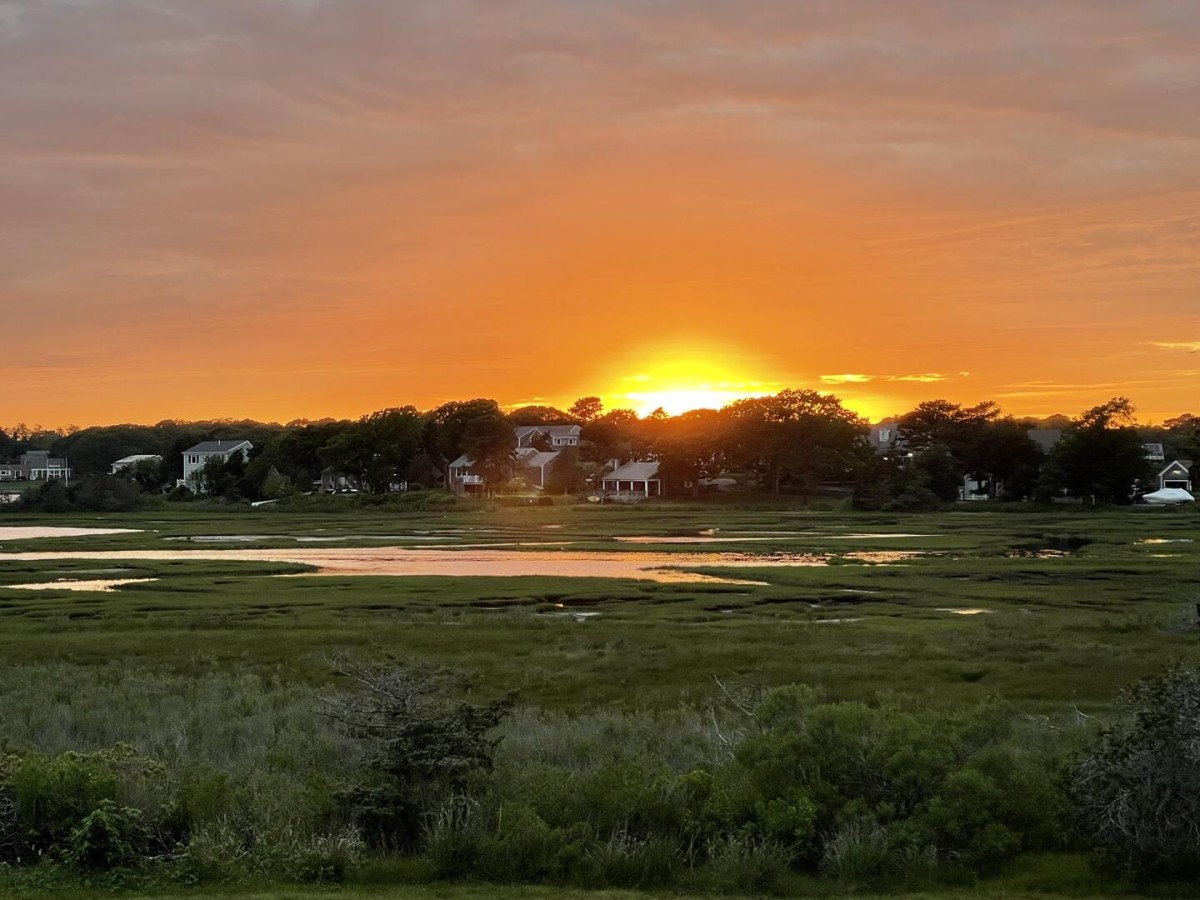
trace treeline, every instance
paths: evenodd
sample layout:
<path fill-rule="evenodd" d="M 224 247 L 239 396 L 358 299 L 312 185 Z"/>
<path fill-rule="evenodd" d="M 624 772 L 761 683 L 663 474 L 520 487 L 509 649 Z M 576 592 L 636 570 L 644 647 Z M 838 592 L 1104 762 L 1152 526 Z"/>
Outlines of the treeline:
<path fill-rule="evenodd" d="M 868 703 L 826 700 L 808 687 L 725 682 L 709 708 L 650 714 L 603 712 L 571 717 L 518 708 L 507 698 L 479 701 L 456 672 L 387 660 L 383 664 L 340 663 L 344 690 L 320 698 L 251 676 L 209 676 L 205 683 L 128 672 L 97 686 L 61 667 L 55 676 L 79 684 L 78 702 L 58 708 L 59 730 L 40 730 L 42 744 L 100 738 L 114 731 L 113 704 L 122 705 L 119 730 L 138 744 L 64 751 L 26 743 L 37 716 L 19 714 L 22 694 L 7 695 L 0 766 L 0 882 L 62 887 L 80 879 L 108 885 L 228 883 L 264 877 L 304 881 L 452 880 L 786 894 L 815 877 L 851 890 L 973 883 L 1029 853 L 1086 853 L 1106 877 L 1146 879 L 1200 875 L 1194 828 L 1200 805 L 1196 704 L 1200 699 L 1200 674 L 1178 667 L 1129 691 L 1119 714 L 1099 730 L 1086 721 L 1020 717 L 998 702 L 949 713 L 886 697 Z M 188 698 L 180 721 L 163 721 L 162 694 Z"/>
<path fill-rule="evenodd" d="M 613 461 L 656 460 L 668 495 L 699 494 L 723 474 L 732 474 L 743 489 L 805 497 L 838 490 L 861 508 L 919 509 L 958 499 L 964 493 L 1006 500 L 1049 500 L 1065 494 L 1102 503 L 1129 503 L 1136 489 L 1151 490 L 1155 473 L 1142 447 L 1146 441 L 1163 443 L 1168 459 L 1200 460 L 1200 419 L 1187 413 L 1154 428 L 1137 425 L 1130 401 L 1118 397 L 1069 419 L 1041 422 L 1008 416 L 992 401 L 968 407 L 942 400 L 928 401 L 887 423 L 888 439 L 871 441 L 871 427 L 833 396 L 805 390 L 788 390 L 774 396 L 740 400 L 720 410 L 698 410 L 671 417 L 661 411 L 642 417 L 623 409 L 604 411 L 597 398 L 582 398 L 566 411 L 536 405 L 506 412 L 492 399 L 453 402 L 425 412 L 410 406 L 382 410 L 353 421 L 292 422 L 285 425 L 232 421 L 105 426 L 59 434 L 22 428 L 0 433 L 0 460 L 39 447 L 68 458 L 78 483 L 74 489 L 49 488 L 26 499 L 40 508 L 124 509 L 142 493 L 170 489 L 182 475 L 182 452 L 205 439 L 247 439 L 255 446 L 249 457 L 213 466 L 205 475 L 208 495 L 232 501 L 278 499 L 310 491 L 326 472 L 346 477 L 363 492 L 383 495 L 402 485 L 410 491 L 442 487 L 447 465 L 461 455 L 469 456 L 492 490 L 521 490 L 519 467 L 513 465 L 514 426 L 526 424 L 580 424 L 581 444 L 561 454 L 545 487 L 551 493 L 573 493 L 595 487 Z M 132 454 L 160 454 L 161 466 L 137 466 L 122 474 L 124 487 L 104 477 L 113 461 Z M 1031 429 L 1061 428 L 1061 438 L 1048 449 L 1031 436 Z"/>

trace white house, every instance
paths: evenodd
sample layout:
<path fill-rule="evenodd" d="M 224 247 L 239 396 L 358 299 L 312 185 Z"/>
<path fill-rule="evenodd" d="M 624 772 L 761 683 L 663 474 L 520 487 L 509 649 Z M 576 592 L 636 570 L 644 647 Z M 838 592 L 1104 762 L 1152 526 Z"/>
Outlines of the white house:
<path fill-rule="evenodd" d="M 186 484 L 190 481 L 194 481 L 194 475 L 203 468 L 210 458 L 219 458 L 222 463 L 227 462 L 234 453 L 241 452 L 247 458 L 253 446 L 248 440 L 226 439 L 201 442 L 183 452 L 183 478 L 180 484 Z"/>
<path fill-rule="evenodd" d="M 153 463 L 160 464 L 162 461 L 162 456 L 153 454 L 137 454 L 124 457 L 112 463 L 110 467 L 110 474 L 114 475 L 118 474 L 122 471 L 132 468 L 142 463 Z"/>

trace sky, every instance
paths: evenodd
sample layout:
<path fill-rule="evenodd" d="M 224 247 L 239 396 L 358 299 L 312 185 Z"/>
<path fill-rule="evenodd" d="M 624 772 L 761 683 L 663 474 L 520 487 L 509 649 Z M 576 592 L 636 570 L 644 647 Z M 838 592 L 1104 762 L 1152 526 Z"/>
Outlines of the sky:
<path fill-rule="evenodd" d="M 1200 5 L 1191 0 L 743 0 L 396 0 L 0 0 L 0 424 L 87 425 L 169 419 L 354 417 L 385 407 L 489 396 L 508 406 L 602 395 L 608 407 L 702 406 L 793 387 L 830 391 L 871 419 L 904 411 L 923 399 L 994 400 L 1016 415 L 1073 414 L 1120 394 L 1130 396 L 1147 422 L 1200 407 Z"/>

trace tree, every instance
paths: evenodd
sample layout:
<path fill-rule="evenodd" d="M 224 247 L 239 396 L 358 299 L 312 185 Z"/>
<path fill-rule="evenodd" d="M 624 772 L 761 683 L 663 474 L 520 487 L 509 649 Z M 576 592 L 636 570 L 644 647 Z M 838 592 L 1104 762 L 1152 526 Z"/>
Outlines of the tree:
<path fill-rule="evenodd" d="M 997 496 L 1002 484 L 1005 496 L 1022 497 L 1031 491 L 1041 459 L 1040 447 L 1029 437 L 1027 426 L 1010 417 L 1001 418 L 999 406 L 990 400 L 966 408 L 945 400 L 934 400 L 922 403 L 899 419 L 898 426 L 901 446 L 914 455 L 915 460 L 936 448 L 950 458 L 958 485 L 952 490 L 938 486 L 939 476 L 932 475 L 934 491 L 945 500 L 955 499 L 962 477 L 968 476 L 986 486 L 990 495 Z"/>
<path fill-rule="evenodd" d="M 1084 412 L 1074 420 L 1050 454 L 1039 489 L 1043 496 L 1064 488 L 1077 496 L 1094 498 L 1097 502 L 1130 503 L 1136 483 L 1148 484 L 1153 473 L 1146 458 L 1141 436 L 1134 424 L 1134 408 L 1128 398 L 1119 397 Z"/>
<path fill-rule="evenodd" d="M 575 418 L 584 422 L 588 422 L 598 418 L 603 409 L 603 405 L 599 397 L 590 396 L 577 399 L 568 409 L 568 413 Z"/>
<path fill-rule="evenodd" d="M 546 492 L 568 494 L 583 490 L 586 485 L 586 479 L 580 464 L 579 451 L 573 447 L 564 447 L 558 454 L 547 473 Z"/>
<path fill-rule="evenodd" d="M 502 415 L 481 414 L 471 419 L 464 428 L 461 438 L 461 450 L 472 460 L 474 469 L 483 476 L 487 485 L 497 484 L 509 474 L 515 449 L 515 438 L 512 427 Z"/>
<path fill-rule="evenodd" d="M 423 443 L 430 456 L 444 465 L 466 452 L 465 436 L 475 420 L 481 418 L 492 421 L 501 420 L 512 433 L 510 426 L 496 401 L 488 399 L 475 399 L 467 401 L 456 401 L 444 404 L 428 414 L 423 432 Z M 481 426 L 475 425 L 477 431 Z"/>
<path fill-rule="evenodd" d="M 262 482 L 260 493 L 264 500 L 277 500 L 284 499 L 295 494 L 296 490 L 291 480 L 272 467 Z"/>
<path fill-rule="evenodd" d="M 550 406 L 540 405 L 528 405 L 510 411 L 506 417 L 513 426 L 552 424 L 573 424 L 576 418 L 571 414 Z"/>
<path fill-rule="evenodd" d="M 1190 665 L 1178 665 L 1158 676 L 1140 682 L 1120 698 L 1121 718 L 1103 730 L 1096 743 L 1073 771 L 1072 785 L 1079 828 L 1116 865 L 1134 875 L 1195 877 L 1200 874 L 1200 670 Z"/>
<path fill-rule="evenodd" d="M 844 407 L 837 397 L 810 390 L 785 390 L 772 397 L 753 398 L 736 401 L 723 411 L 728 418 L 730 451 L 740 460 L 758 473 L 769 486 L 773 495 L 778 495 L 781 485 L 787 481 L 806 498 L 821 480 L 848 480 L 868 449 L 865 439 L 867 428 L 865 421 Z"/>
<path fill-rule="evenodd" d="M 664 421 L 659 422 L 653 440 L 653 447 L 660 464 L 659 472 L 667 486 L 690 485 L 690 494 L 699 494 L 700 480 L 707 474 L 714 474 L 719 465 L 726 439 L 726 417 L 714 410 L 694 410 Z"/>
<path fill-rule="evenodd" d="M 348 799 L 367 840 L 377 847 L 402 846 L 414 841 L 434 803 L 463 789 L 473 773 L 491 770 L 498 740 L 490 735 L 512 709 L 511 697 L 475 703 L 463 699 L 471 684 L 461 672 L 420 663 L 408 663 L 392 657 L 382 663 L 362 663 L 339 657 L 334 663 L 335 672 L 353 688 L 350 692 L 325 698 L 323 710 L 343 732 L 359 744 L 365 757 L 361 783 L 348 792 Z"/>

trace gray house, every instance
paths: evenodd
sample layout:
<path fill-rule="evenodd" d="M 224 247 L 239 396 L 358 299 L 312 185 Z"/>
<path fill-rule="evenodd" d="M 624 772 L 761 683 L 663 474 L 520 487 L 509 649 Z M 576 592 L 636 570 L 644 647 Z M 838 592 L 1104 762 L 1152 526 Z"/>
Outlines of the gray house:
<path fill-rule="evenodd" d="M 14 481 L 67 480 L 71 477 L 72 471 L 66 458 L 52 457 L 49 451 L 40 450 L 23 453 L 18 462 L 0 463 L 0 481 Z"/>
<path fill-rule="evenodd" d="M 632 501 L 662 496 L 663 492 L 662 480 L 659 474 L 659 463 L 655 461 L 639 461 L 626 463 L 615 468 L 603 477 L 602 490 L 605 497 L 614 500 Z"/>
<path fill-rule="evenodd" d="M 1158 490 L 1175 488 L 1191 492 L 1192 488 L 1192 481 L 1190 475 L 1191 460 L 1174 460 L 1157 474 Z"/>

